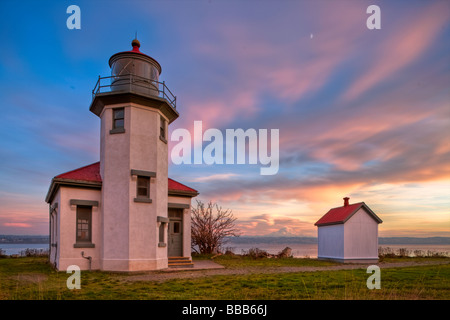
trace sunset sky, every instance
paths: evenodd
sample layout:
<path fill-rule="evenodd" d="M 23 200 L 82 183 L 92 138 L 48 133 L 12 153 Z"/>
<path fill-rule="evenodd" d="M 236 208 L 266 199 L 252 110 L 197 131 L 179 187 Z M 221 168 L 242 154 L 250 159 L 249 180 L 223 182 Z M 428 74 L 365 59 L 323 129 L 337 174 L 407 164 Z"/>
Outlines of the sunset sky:
<path fill-rule="evenodd" d="M 98 77 L 110 75 L 108 60 L 115 53 L 128 50 L 136 32 L 143 52 L 155 58 L 162 66 L 161 77 L 176 96 L 179 118 L 171 125 L 169 134 L 178 127 L 193 130 L 194 121 L 202 120 L 204 129 L 216 128 L 225 133 L 226 129 L 279 129 L 280 167 L 276 175 L 260 176 L 260 165 L 195 164 L 175 165 L 169 161 L 169 176 L 199 191 L 198 200 L 215 202 L 233 211 L 243 235 L 266 235 L 282 229 L 299 236 L 316 236 L 315 222 L 332 207 L 342 206 L 344 196 L 350 196 L 350 203 L 364 201 L 383 221 L 379 228 L 379 236 L 450 236 L 450 1 L 260 1 L 252 0 L 216 1 L 17 1 L 1 0 L 0 5 L 0 120 L 0 234 L 48 234 L 48 205 L 44 200 L 51 180 L 55 175 L 99 161 L 100 121 L 89 109 L 92 90 Z M 73 3 L 81 8 L 81 30 L 68 30 L 66 8 Z M 381 8 L 381 30 L 368 30 L 366 8 L 373 3 Z M 172 141 L 168 151 L 177 143 Z"/>

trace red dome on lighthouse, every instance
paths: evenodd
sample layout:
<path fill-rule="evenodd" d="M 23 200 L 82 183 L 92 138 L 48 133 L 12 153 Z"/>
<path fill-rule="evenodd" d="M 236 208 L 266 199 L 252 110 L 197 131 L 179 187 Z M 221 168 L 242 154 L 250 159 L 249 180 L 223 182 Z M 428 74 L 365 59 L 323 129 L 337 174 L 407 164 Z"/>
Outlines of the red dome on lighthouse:
<path fill-rule="evenodd" d="M 138 59 L 142 61 L 144 61 L 150 64 L 156 68 L 158 72 L 158 76 L 161 74 L 162 70 L 161 65 L 153 58 L 148 55 L 143 53 L 139 50 L 141 45 L 139 40 L 135 39 L 133 39 L 131 43 L 132 47 L 132 50 L 120 52 L 113 55 L 111 57 L 109 60 L 109 65 L 113 70 L 114 68 L 114 63 L 119 60 L 124 59 Z"/>

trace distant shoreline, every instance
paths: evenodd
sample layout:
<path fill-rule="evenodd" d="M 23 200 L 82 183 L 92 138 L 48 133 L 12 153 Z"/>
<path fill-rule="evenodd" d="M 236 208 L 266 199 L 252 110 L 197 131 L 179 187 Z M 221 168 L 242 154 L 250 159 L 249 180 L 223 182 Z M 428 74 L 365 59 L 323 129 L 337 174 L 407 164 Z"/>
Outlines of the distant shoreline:
<path fill-rule="evenodd" d="M 276 237 L 254 236 L 251 237 L 247 236 L 240 237 L 228 238 L 228 242 L 237 244 L 260 243 L 274 244 L 281 243 L 287 243 L 285 242 L 300 244 L 317 244 L 317 237 Z M 427 245 L 450 245 L 450 237 L 426 237 L 422 238 L 416 237 L 379 237 L 379 245 L 390 244 L 390 245 L 399 244 L 399 245 L 403 244 L 420 245 L 418 244 Z"/>
<path fill-rule="evenodd" d="M 2 244 L 48 244 L 49 242 L 49 236 L 43 235 L 45 236 L 39 235 L 0 235 L 0 249 Z"/>
<path fill-rule="evenodd" d="M 228 242 L 237 244 L 260 243 L 271 243 L 275 244 L 280 243 L 287 243 L 285 242 L 300 244 L 317 244 L 317 237 L 285 237 L 263 236 L 242 236 L 240 237 L 227 238 Z M 379 237 L 379 245 L 390 244 L 392 245 L 397 244 L 412 244 L 435 245 L 450 245 L 450 237 Z M 2 244 L 49 244 L 49 237 L 40 235 L 0 235 L 0 248 Z"/>

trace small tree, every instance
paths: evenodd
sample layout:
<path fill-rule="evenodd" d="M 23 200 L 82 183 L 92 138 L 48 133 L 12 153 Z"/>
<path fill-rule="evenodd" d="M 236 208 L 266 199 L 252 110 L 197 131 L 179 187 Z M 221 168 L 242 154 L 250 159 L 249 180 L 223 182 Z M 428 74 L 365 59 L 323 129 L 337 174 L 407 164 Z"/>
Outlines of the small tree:
<path fill-rule="evenodd" d="M 230 209 L 224 210 L 216 204 L 210 201 L 206 206 L 203 202 L 197 200 L 197 208 L 192 207 L 191 224 L 192 249 L 201 254 L 209 254 L 218 252 L 226 241 L 226 237 L 239 236 L 239 231 L 235 225 L 236 218 L 235 218 Z"/>

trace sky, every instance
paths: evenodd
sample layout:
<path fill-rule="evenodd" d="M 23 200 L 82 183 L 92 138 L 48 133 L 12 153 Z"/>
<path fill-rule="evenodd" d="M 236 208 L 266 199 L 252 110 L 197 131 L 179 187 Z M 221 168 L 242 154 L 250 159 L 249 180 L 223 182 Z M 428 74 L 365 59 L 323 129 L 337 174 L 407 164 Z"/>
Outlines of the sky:
<path fill-rule="evenodd" d="M 53 176 L 99 161 L 100 121 L 89 109 L 92 91 L 99 76 L 110 76 L 108 60 L 115 53 L 132 49 L 130 43 L 137 33 L 141 51 L 155 58 L 162 66 L 161 78 L 177 97 L 178 119 L 169 126 L 169 138 L 175 129 L 184 128 L 193 133 L 194 121 L 202 121 L 203 130 L 214 128 L 224 133 L 229 129 L 279 129 L 279 171 L 274 175 L 260 175 L 261 164 L 177 164 L 169 160 L 169 177 L 199 190 L 198 200 L 215 202 L 232 211 L 243 236 L 285 233 L 298 236 L 317 236 L 315 222 L 331 208 L 343 205 L 343 197 L 350 196 L 350 203 L 364 202 L 384 221 L 378 228 L 381 237 L 405 236 L 416 237 L 450 236 L 450 1 L 304 1 L 300 0 L 162 1 L 19 1 L 1 0 L 0 5 L 0 234 L 48 234 L 48 205 L 44 200 Z M 79 5 L 81 16 L 81 29 L 67 29 L 67 6 Z M 373 4 L 380 6 L 381 29 L 369 29 L 367 7 Z M 169 153 L 178 142 L 169 140 Z"/>

